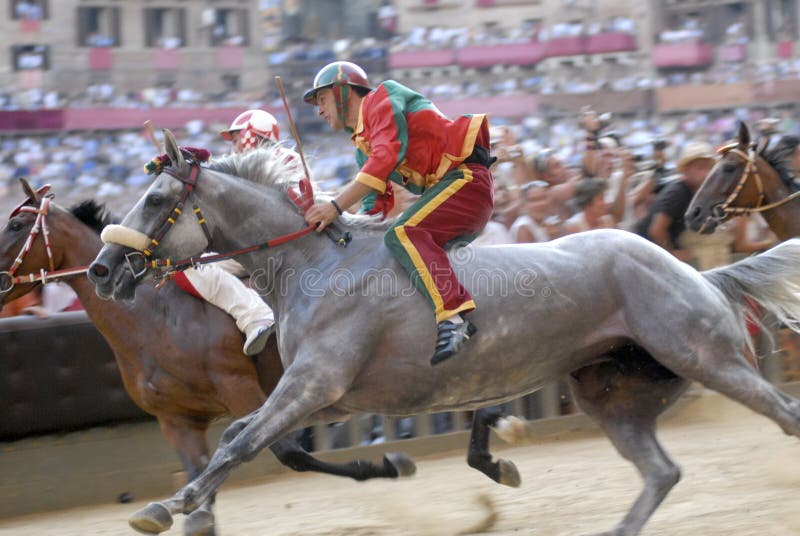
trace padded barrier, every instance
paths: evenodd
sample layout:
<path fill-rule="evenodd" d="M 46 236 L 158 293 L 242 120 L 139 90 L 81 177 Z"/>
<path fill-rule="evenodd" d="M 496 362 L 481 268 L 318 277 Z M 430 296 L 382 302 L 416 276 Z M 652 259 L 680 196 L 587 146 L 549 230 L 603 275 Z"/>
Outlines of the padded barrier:
<path fill-rule="evenodd" d="M 54 314 L 45 320 L 24 315 L 0 320 L 0 366 L 3 372 L 0 376 L 0 441 L 11 441 L 34 435 L 74 431 L 105 424 L 146 420 L 151 417 L 135 405 L 125 391 L 112 351 L 83 311 Z"/>

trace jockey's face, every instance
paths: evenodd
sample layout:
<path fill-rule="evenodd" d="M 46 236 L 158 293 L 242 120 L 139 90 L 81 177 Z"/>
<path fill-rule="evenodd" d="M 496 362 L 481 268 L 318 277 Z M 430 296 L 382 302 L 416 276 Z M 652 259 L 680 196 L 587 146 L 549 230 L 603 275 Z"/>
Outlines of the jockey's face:
<path fill-rule="evenodd" d="M 241 131 L 236 130 L 230 133 L 231 136 L 232 150 L 235 153 L 239 153 L 243 152 Z"/>
<path fill-rule="evenodd" d="M 338 131 L 344 129 L 344 125 L 338 114 L 335 97 L 332 88 L 323 88 L 318 91 L 317 96 L 318 114 L 325 119 L 328 124 L 334 131 Z"/>

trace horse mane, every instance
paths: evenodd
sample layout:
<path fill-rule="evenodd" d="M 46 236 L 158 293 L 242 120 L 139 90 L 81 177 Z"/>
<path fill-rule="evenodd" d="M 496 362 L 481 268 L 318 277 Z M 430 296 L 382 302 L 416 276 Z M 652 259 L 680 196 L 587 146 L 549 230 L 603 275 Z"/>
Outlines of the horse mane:
<path fill-rule="evenodd" d="M 241 178 L 256 184 L 269 186 L 285 193 L 291 188 L 299 189 L 300 180 L 306 177 L 301 160 L 298 154 L 280 144 L 266 145 L 244 153 L 232 153 L 210 161 L 206 167 L 210 170 Z M 381 220 L 379 216 L 373 216 L 358 214 L 352 214 L 345 212 L 340 218 L 341 223 L 349 227 L 370 230 L 378 230 L 385 231 L 391 224 L 393 220 Z M 314 185 L 315 200 L 330 201 L 333 197 L 330 193 L 322 192 Z"/>
<path fill-rule="evenodd" d="M 797 145 L 797 139 L 792 136 L 783 136 L 776 145 L 771 148 L 765 150 L 760 154 L 764 159 L 777 173 L 783 182 L 793 191 L 798 189 L 798 185 L 795 182 L 795 176 L 791 160 L 796 149 Z"/>
<path fill-rule="evenodd" d="M 97 203 L 94 199 L 90 199 L 81 202 L 69 209 L 70 213 L 83 223 L 99 234 L 106 225 L 117 223 L 117 221 L 106 209 L 104 205 Z"/>

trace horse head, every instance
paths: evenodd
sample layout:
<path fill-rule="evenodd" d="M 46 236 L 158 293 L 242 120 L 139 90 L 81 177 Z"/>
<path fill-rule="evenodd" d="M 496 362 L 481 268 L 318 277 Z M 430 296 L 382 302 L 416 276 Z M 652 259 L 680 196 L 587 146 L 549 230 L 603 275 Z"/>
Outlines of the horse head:
<path fill-rule="evenodd" d="M 744 123 L 740 123 L 737 141 L 719 149 L 720 159 L 712 169 L 694 196 L 685 214 L 686 224 L 691 230 L 705 234 L 713 233 L 717 226 L 733 216 L 749 214 L 769 209 L 764 203 L 769 201 L 768 197 L 773 186 L 780 183 L 777 173 L 763 157 L 767 138 L 757 144 L 753 142 L 748 128 Z"/>
<path fill-rule="evenodd" d="M 37 274 L 42 270 L 52 270 L 60 266 L 62 257 L 60 248 L 48 247 L 50 233 L 47 224 L 47 216 L 56 211 L 55 205 L 51 204 L 52 195 L 48 194 L 49 184 L 35 191 L 25 179 L 21 177 L 20 182 L 26 197 L 11 213 L 7 224 L 0 233 L 0 306 L 13 300 L 33 290 L 37 283 L 23 283 L 15 284 L 15 279 L 22 275 Z"/>
<path fill-rule="evenodd" d="M 101 236 L 105 245 L 89 268 L 88 277 L 94 283 L 97 294 L 102 298 L 111 298 L 129 301 L 133 299 L 136 286 L 145 280 L 152 278 L 152 271 L 147 269 L 154 261 L 174 255 L 189 257 L 203 252 L 209 245 L 208 223 L 201 227 L 191 213 L 194 203 L 194 191 L 199 172 L 199 163 L 187 159 L 170 131 L 164 130 L 165 149 L 170 163 L 160 170 L 153 182 L 119 225 L 110 225 L 105 228 Z"/>
<path fill-rule="evenodd" d="M 136 287 L 144 281 L 161 278 L 177 264 L 190 266 L 205 251 L 227 252 L 251 245 L 282 232 L 295 231 L 305 223 L 286 195 L 286 190 L 302 176 L 298 162 L 287 160 L 287 152 L 278 148 L 260 149 L 221 158 L 201 167 L 189 150 L 179 148 L 172 134 L 165 130 L 164 137 L 169 165 L 163 168 L 151 185 L 119 225 L 107 226 L 102 235 L 105 245 L 91 265 L 88 275 L 100 297 L 127 300 L 133 299 Z"/>

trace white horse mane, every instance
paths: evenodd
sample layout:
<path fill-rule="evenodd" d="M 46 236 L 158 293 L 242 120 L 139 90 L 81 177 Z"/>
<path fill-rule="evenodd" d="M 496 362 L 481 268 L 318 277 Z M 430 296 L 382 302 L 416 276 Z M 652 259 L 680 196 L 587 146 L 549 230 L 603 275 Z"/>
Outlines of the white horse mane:
<path fill-rule="evenodd" d="M 283 192 L 287 192 L 291 188 L 295 188 L 299 193 L 299 181 L 305 177 L 302 162 L 298 154 L 279 143 L 266 147 L 262 147 L 243 153 L 233 153 L 211 161 L 207 166 L 210 170 L 241 178 L 253 183 L 273 187 Z M 391 220 L 382 221 L 379 216 L 373 216 L 358 214 L 351 214 L 346 212 L 339 218 L 342 222 L 351 227 L 376 230 L 385 230 L 391 225 Z M 314 183 L 315 200 L 329 202 L 334 197 L 329 193 L 321 192 Z"/>

